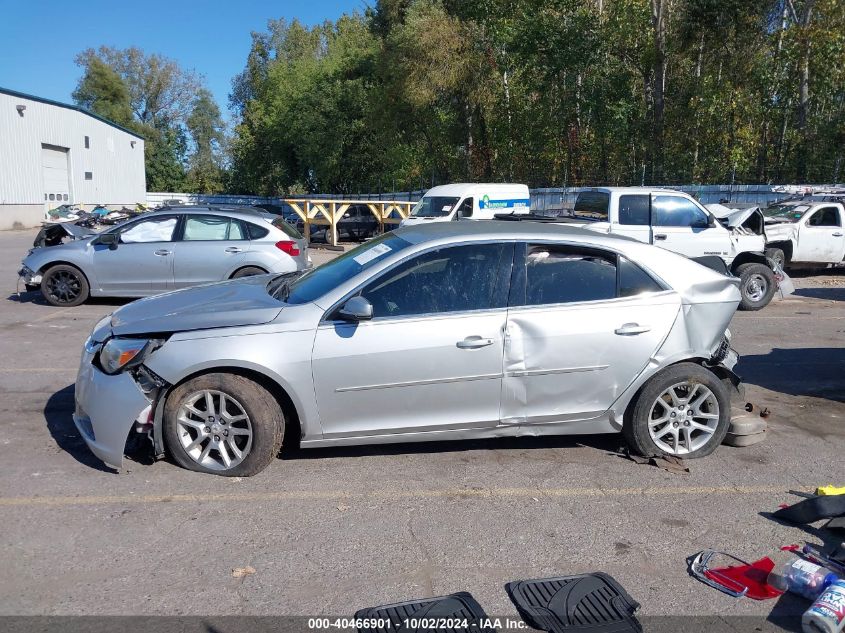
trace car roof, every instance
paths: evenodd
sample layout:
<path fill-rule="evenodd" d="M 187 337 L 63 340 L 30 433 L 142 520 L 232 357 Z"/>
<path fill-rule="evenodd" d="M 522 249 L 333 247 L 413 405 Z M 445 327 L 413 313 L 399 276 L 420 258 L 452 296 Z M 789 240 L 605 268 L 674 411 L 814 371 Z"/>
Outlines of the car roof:
<path fill-rule="evenodd" d="M 484 191 L 490 190 L 490 191 L 506 189 L 514 190 L 518 188 L 523 189 L 527 191 L 527 186 L 519 183 L 452 183 L 445 185 L 440 185 L 433 187 L 426 192 L 425 196 L 455 196 L 459 197 L 463 195 L 481 190 Z"/>
<path fill-rule="evenodd" d="M 235 206 L 213 205 L 202 206 L 198 205 L 176 205 L 160 207 L 143 216 L 150 216 L 175 213 L 217 215 L 247 220 L 251 220 L 262 219 L 268 222 L 272 222 L 278 215 L 272 214 L 262 209 L 248 206 Z"/>
<path fill-rule="evenodd" d="M 580 193 L 586 191 L 596 191 L 609 193 L 630 194 L 665 193 L 679 194 L 686 195 L 691 195 L 682 191 L 664 187 L 630 186 L 626 187 L 620 186 L 610 186 L 608 187 L 593 187 L 583 189 Z"/>

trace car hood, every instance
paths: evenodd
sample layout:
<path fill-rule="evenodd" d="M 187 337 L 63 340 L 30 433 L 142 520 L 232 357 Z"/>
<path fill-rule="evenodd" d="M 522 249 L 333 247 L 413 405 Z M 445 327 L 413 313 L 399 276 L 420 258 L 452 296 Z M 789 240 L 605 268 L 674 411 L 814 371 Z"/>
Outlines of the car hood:
<path fill-rule="evenodd" d="M 432 223 L 433 222 L 437 222 L 450 221 L 449 216 L 444 216 L 440 217 L 410 217 L 402 220 L 400 224 L 401 227 Z"/>
<path fill-rule="evenodd" d="M 141 299 L 121 307 L 112 314 L 111 327 L 114 335 L 126 335 L 173 332 L 247 325 L 260 325 L 274 320 L 285 306 L 267 293 L 266 287 L 272 275 L 259 275 L 235 280 L 198 286 Z"/>

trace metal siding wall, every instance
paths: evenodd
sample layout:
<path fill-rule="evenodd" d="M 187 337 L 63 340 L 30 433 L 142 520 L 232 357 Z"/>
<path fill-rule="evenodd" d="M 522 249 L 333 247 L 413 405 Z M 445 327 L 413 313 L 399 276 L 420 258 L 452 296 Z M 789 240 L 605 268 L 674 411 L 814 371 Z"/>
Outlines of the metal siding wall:
<path fill-rule="evenodd" d="M 146 199 L 144 160 L 144 141 L 78 111 L 0 93 L 0 204 L 43 204 L 45 192 L 41 167 L 41 143 L 68 148 L 72 199 L 77 204 L 133 205 Z M 15 109 L 18 103 L 27 106 L 22 118 Z M 92 181 L 84 181 L 85 171 L 92 172 Z M 85 149 L 84 136 L 90 137 L 90 149 Z M 135 148 L 131 147 L 131 141 L 135 141 Z"/>

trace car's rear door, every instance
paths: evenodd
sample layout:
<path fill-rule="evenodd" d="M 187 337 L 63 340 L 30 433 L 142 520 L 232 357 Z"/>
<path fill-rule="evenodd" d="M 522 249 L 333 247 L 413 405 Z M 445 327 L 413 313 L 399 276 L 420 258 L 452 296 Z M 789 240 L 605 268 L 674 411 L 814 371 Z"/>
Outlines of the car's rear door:
<path fill-rule="evenodd" d="M 507 323 L 501 417 L 505 424 L 560 422 L 589 419 L 604 413 L 643 370 L 670 330 L 680 308 L 680 297 L 674 292 L 664 288 L 636 264 L 611 252 L 572 245 L 536 243 L 525 245 L 523 258 L 517 257 L 514 265 L 519 276 L 514 279 Z"/>
<path fill-rule="evenodd" d="M 241 222 L 225 216 L 190 213 L 185 215 L 180 237 L 174 244 L 174 282 L 176 289 L 203 283 L 225 280 L 238 266 L 249 247 L 249 241 Z"/>
<path fill-rule="evenodd" d="M 94 242 L 93 258 L 97 283 L 104 295 L 137 297 L 173 289 L 173 270 L 174 238 L 178 223 L 178 215 L 156 215 L 120 226 L 116 231 L 120 236 L 119 244 L 114 248 Z"/>
<path fill-rule="evenodd" d="M 356 292 L 370 301 L 375 311 L 372 320 L 355 323 L 340 321 L 332 310 L 317 329 L 312 366 L 317 403 L 324 437 L 392 434 L 496 426 L 499 421 L 499 402 L 502 380 L 503 335 L 507 314 L 507 297 L 514 245 L 501 243 L 473 244 L 440 248 L 416 255 L 380 274 Z"/>

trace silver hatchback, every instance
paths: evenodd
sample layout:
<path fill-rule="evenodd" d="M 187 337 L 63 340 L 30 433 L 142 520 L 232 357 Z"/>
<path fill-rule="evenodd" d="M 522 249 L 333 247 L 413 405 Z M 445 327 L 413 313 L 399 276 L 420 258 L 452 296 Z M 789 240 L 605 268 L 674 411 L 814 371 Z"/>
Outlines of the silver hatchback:
<path fill-rule="evenodd" d="M 177 463 L 193 470 L 224 475 L 253 475 L 269 465 L 285 440 L 307 447 L 515 436 L 622 432 L 633 450 L 648 455 L 706 456 L 722 442 L 729 424 L 729 383 L 737 383 L 727 327 L 740 300 L 738 281 L 671 252 L 631 240 L 563 226 L 491 221 L 430 224 L 400 229 L 378 237 L 309 272 L 238 280 L 159 295 L 123 306 L 97 324 L 85 346 L 77 380 L 75 423 L 92 451 L 106 463 L 120 468 L 128 435 L 134 431 L 149 435 L 156 455 L 170 454 Z"/>
<path fill-rule="evenodd" d="M 70 307 L 81 304 L 89 297 L 141 297 L 199 284 L 267 273 L 287 273 L 305 269 L 309 264 L 306 242 L 296 229 L 280 217 L 249 208 L 201 207 L 174 207 L 147 214 L 99 234 L 83 236 L 68 243 L 32 249 L 23 261 L 20 275 L 27 290 L 40 290 L 47 301 L 53 305 Z"/>

